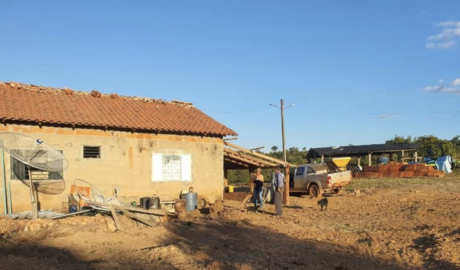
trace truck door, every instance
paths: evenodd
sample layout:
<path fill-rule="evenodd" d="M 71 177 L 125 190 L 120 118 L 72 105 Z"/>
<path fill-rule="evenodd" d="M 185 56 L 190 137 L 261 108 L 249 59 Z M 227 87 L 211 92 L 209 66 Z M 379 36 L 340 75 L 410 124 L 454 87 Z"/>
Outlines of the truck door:
<path fill-rule="evenodd" d="M 304 185 L 305 180 L 304 177 L 305 168 L 304 166 L 300 166 L 298 167 L 297 167 L 295 172 L 294 179 L 294 189 L 302 189 Z"/>

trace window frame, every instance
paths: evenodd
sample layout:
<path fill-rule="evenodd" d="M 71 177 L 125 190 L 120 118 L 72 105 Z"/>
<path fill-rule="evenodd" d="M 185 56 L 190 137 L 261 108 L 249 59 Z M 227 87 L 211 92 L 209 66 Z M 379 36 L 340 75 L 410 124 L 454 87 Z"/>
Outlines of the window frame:
<path fill-rule="evenodd" d="M 102 159 L 102 146 L 100 145 L 83 145 L 82 148 L 82 159 L 87 160 L 98 160 Z M 96 157 L 85 157 L 85 148 L 98 148 L 98 154 L 100 154 Z"/>
<path fill-rule="evenodd" d="M 182 154 L 152 153 L 152 169 L 151 182 L 193 182 L 192 175 L 192 158 L 191 154 Z M 173 179 L 169 179 L 166 177 L 164 177 L 165 170 L 164 165 L 163 158 L 169 156 L 180 156 L 180 179 L 175 178 Z"/>

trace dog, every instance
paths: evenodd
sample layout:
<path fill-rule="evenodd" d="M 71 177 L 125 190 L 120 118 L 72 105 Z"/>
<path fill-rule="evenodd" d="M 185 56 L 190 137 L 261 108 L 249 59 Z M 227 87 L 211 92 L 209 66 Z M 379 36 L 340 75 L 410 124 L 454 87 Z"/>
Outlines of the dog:
<path fill-rule="evenodd" d="M 358 188 L 356 188 L 354 189 L 355 197 L 359 197 L 360 195 L 360 189 Z"/>
<path fill-rule="evenodd" d="M 327 198 L 324 198 L 318 201 L 318 205 L 322 206 L 321 207 L 321 211 L 323 211 L 323 207 L 325 207 L 327 211 L 328 206 L 328 202 Z"/>

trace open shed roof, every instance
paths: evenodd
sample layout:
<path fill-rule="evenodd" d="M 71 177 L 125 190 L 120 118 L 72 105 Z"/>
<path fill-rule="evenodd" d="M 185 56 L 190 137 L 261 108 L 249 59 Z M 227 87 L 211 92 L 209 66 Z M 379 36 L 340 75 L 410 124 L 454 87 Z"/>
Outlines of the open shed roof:
<path fill-rule="evenodd" d="M 356 156 L 366 155 L 372 153 L 389 153 L 405 151 L 417 151 L 421 148 L 417 145 L 413 144 L 373 144 L 371 145 L 345 146 L 335 147 L 331 147 L 311 148 L 308 152 L 306 157 L 307 159 L 316 158 L 320 158 L 321 156 L 330 157 Z"/>
<path fill-rule="evenodd" d="M 272 168 L 280 166 L 288 165 L 291 167 L 296 167 L 296 164 L 285 164 L 283 160 L 280 160 L 261 153 L 232 144 L 224 140 L 224 169 L 250 169 L 258 167 L 265 168 Z"/>

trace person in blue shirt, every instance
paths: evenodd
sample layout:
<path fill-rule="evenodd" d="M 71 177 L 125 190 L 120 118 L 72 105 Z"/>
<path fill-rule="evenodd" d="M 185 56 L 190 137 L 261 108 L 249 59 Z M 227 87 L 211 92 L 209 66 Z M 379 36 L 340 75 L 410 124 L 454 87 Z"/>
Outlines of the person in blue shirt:
<path fill-rule="evenodd" d="M 260 201 L 260 205 L 259 210 L 263 212 L 263 204 L 264 206 L 263 199 L 263 193 L 264 177 L 261 173 L 261 168 L 257 168 L 256 172 L 253 177 L 254 189 L 253 197 L 254 205 L 254 209 L 256 212 L 257 208 L 257 201 Z"/>
<path fill-rule="evenodd" d="M 282 216 L 282 204 L 283 198 L 284 184 L 285 178 L 279 167 L 278 167 L 274 169 L 275 173 L 273 180 L 273 184 L 275 191 L 275 203 L 276 215 Z"/>

